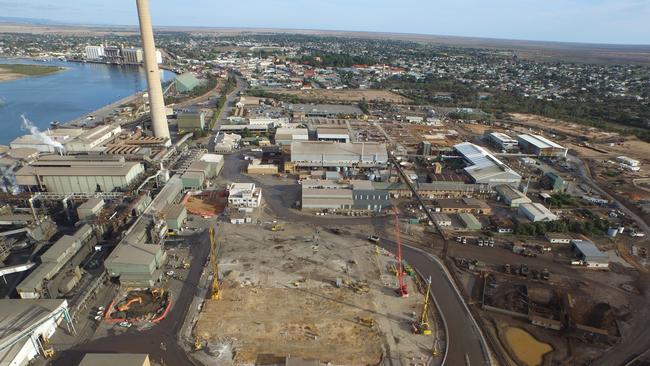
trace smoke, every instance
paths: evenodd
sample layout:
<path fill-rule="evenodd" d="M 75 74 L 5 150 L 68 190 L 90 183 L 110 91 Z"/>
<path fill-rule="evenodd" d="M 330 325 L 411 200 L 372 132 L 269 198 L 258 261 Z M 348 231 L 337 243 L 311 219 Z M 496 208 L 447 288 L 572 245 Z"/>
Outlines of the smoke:
<path fill-rule="evenodd" d="M 0 176 L 0 191 L 7 193 L 16 194 L 20 193 L 21 191 L 16 181 L 16 179 L 12 171 L 1 171 L 2 176 Z"/>
<path fill-rule="evenodd" d="M 28 131 L 38 140 L 46 144 L 55 148 L 55 151 L 58 151 L 59 153 L 63 153 L 65 147 L 59 142 L 54 140 L 49 136 L 39 130 L 37 126 L 34 125 L 31 121 L 26 118 L 24 114 L 21 115 L 22 121 L 21 128 Z"/>

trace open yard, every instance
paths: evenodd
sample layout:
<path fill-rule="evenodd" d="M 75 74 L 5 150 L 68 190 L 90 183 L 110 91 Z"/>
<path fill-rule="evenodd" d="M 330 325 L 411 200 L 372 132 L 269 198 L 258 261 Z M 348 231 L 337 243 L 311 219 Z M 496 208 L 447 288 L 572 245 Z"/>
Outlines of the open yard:
<path fill-rule="evenodd" d="M 223 297 L 219 300 L 206 300 L 194 330 L 194 337 L 207 343 L 207 354 L 216 355 L 221 363 L 224 353 L 235 365 L 252 364 L 273 364 L 283 362 L 286 356 L 314 359 L 334 365 L 378 365 L 387 357 L 396 360 L 419 360 L 423 365 L 429 356 L 435 337 L 411 333 L 411 324 L 421 311 L 424 298 L 416 289 L 413 278 L 407 278 L 411 296 L 404 298 L 396 296 L 397 278 L 386 269 L 395 262 L 393 255 L 377 249 L 364 239 L 342 233 L 338 235 L 311 227 L 282 224 L 282 231 L 269 231 L 270 224 L 240 226 L 223 223 L 218 235 L 221 246 L 219 261 Z"/>

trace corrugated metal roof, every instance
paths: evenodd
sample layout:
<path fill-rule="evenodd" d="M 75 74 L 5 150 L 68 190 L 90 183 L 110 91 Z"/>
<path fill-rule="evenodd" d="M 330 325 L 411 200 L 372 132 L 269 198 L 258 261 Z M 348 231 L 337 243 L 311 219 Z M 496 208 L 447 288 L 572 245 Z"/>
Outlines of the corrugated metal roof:
<path fill-rule="evenodd" d="M 525 141 L 530 144 L 535 146 L 541 149 L 547 148 L 551 148 L 564 149 L 564 147 L 540 135 L 535 135 L 523 134 L 518 136 L 518 138 Z"/>

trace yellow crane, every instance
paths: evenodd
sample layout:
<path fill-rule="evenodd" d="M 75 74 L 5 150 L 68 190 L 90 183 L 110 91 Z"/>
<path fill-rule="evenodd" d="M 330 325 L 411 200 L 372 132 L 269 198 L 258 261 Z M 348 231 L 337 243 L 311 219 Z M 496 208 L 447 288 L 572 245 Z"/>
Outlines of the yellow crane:
<path fill-rule="evenodd" d="M 219 300 L 221 296 L 219 281 L 217 262 L 216 246 L 216 242 L 214 230 L 212 226 L 210 226 L 209 234 L 210 236 L 210 259 L 211 269 L 213 277 L 212 289 L 211 294 L 211 299 L 215 300 Z"/>
<path fill-rule="evenodd" d="M 429 312 L 429 300 L 430 296 L 431 278 L 427 281 L 427 288 L 424 302 L 423 309 L 418 322 L 413 324 L 414 332 L 425 335 L 431 335 L 432 333 L 430 327 L 428 318 Z"/>

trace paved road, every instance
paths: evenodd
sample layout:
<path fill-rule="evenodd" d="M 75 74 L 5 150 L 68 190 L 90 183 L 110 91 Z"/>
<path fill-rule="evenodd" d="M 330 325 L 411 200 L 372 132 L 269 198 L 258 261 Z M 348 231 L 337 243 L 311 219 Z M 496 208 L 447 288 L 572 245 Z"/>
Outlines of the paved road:
<path fill-rule="evenodd" d="M 51 363 L 55 366 L 66 366 L 78 364 L 85 353 L 91 352 L 122 353 L 148 353 L 152 360 L 165 365 L 184 366 L 190 366 L 194 364 L 177 342 L 177 336 L 181 330 L 186 315 L 196 292 L 200 290 L 199 282 L 209 251 L 208 235 L 204 232 L 195 235 L 187 240 L 188 243 L 196 243 L 191 246 L 192 262 L 181 292 L 173 294 L 174 305 L 168 316 L 157 325 L 147 330 L 140 331 L 133 329 L 128 329 L 125 333 L 112 335 L 78 345 L 71 349 L 63 352 Z M 165 349 L 160 348 L 162 342 Z"/>
<path fill-rule="evenodd" d="M 448 344 L 448 351 L 445 365 L 466 365 L 466 354 L 472 366 L 489 364 L 485 360 L 480 338 L 471 315 L 465 305 L 463 299 L 459 297 L 452 284 L 448 279 L 440 262 L 436 261 L 432 255 L 413 247 L 402 244 L 403 258 L 412 266 L 417 269 L 425 277 L 431 276 L 432 282 L 431 290 L 440 307 L 441 316 L 446 320 L 448 328 L 447 340 Z M 382 238 L 380 242 L 381 246 L 392 252 L 396 252 L 396 245 L 394 241 Z"/>

